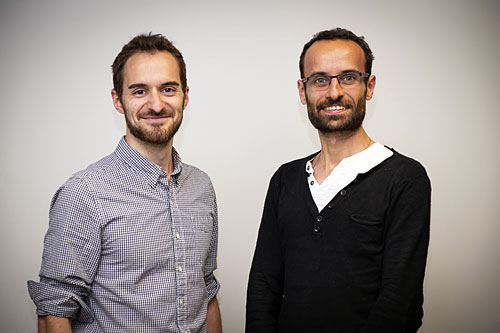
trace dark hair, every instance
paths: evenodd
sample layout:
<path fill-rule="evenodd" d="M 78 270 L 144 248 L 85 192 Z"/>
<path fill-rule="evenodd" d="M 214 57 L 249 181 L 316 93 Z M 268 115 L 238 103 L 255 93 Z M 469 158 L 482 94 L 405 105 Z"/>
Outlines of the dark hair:
<path fill-rule="evenodd" d="M 181 52 L 166 38 L 160 34 L 152 34 L 151 32 L 148 34 L 141 34 L 136 36 L 125 45 L 115 59 L 112 65 L 113 79 L 114 88 L 121 99 L 123 91 L 123 79 L 124 81 L 123 73 L 124 67 L 128 59 L 134 54 L 142 52 L 150 52 L 152 53 L 160 51 L 166 51 L 174 56 L 178 64 L 182 89 L 185 95 L 187 86 L 186 69 L 185 63 Z"/>
<path fill-rule="evenodd" d="M 314 35 L 312 39 L 304 45 L 300 58 L 299 63 L 299 67 L 301 78 L 305 78 L 304 71 L 304 61 L 305 55 L 307 51 L 311 46 L 314 42 L 322 40 L 351 40 L 358 44 L 362 48 L 364 52 L 365 58 L 365 71 L 371 75 L 372 65 L 374 58 L 373 54 L 369 46 L 365 41 L 363 36 L 359 36 L 359 37 L 352 32 L 348 30 L 341 28 L 336 28 L 334 29 L 322 31 Z"/>

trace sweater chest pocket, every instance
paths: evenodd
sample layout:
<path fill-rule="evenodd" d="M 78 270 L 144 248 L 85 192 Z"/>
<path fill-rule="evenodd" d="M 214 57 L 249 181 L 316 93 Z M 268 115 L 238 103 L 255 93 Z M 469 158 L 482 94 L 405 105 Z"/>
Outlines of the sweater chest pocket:
<path fill-rule="evenodd" d="M 348 226 L 348 231 L 351 236 L 351 240 L 356 242 L 358 246 L 360 246 L 366 250 L 371 251 L 376 251 L 382 245 L 384 224 L 383 218 L 376 215 L 371 215 L 351 214 Z"/>

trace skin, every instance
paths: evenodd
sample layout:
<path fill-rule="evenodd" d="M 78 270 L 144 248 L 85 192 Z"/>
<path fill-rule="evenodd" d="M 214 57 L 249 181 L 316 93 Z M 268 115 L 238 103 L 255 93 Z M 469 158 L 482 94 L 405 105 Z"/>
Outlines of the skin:
<path fill-rule="evenodd" d="M 214 297 L 209 303 L 207 309 L 207 333 L 222 333 L 221 315 L 217 299 Z"/>
<path fill-rule="evenodd" d="M 182 121 L 183 112 L 189 101 L 188 94 L 190 88 L 186 87 L 186 95 L 182 92 L 178 65 L 175 59 L 169 52 L 161 51 L 150 54 L 143 52 L 135 54 L 128 59 L 124 67 L 123 94 L 120 98 L 115 90 L 111 92 L 114 106 L 117 111 L 125 115 L 127 120 L 127 130 L 125 138 L 128 144 L 148 159 L 166 170 L 169 176 L 173 171 L 172 152 L 174 128 L 178 127 Z M 152 137 L 168 136 L 167 132 L 173 132 L 169 140 L 155 143 L 141 138 L 133 133 L 130 127 L 134 127 Z"/>
<path fill-rule="evenodd" d="M 43 316 L 38 317 L 38 333 L 70 333 L 72 332 L 70 319 L 66 318 L 49 315 Z"/>
<path fill-rule="evenodd" d="M 182 121 L 183 112 L 189 101 L 188 94 L 190 88 L 186 86 L 186 95 L 182 91 L 178 64 L 175 59 L 169 52 L 161 51 L 153 53 L 136 53 L 128 59 L 124 67 L 123 96 L 119 97 L 115 89 L 111 91 L 113 103 L 117 111 L 125 115 L 127 119 L 127 129 L 125 138 L 128 144 L 152 162 L 162 167 L 168 173 L 168 180 L 173 170 L 172 152 L 173 136 Z M 49 315 L 38 317 L 38 329 L 40 333 L 67 333 L 72 332 L 70 319 Z M 213 298 L 207 306 L 207 329 L 209 333 L 222 333 L 221 317 L 217 299 Z M 143 134 L 145 138 L 135 135 L 132 127 Z"/>
<path fill-rule="evenodd" d="M 356 109 L 359 103 L 364 103 L 372 98 L 376 82 L 376 78 L 372 75 L 368 80 L 367 84 L 362 84 L 356 87 L 342 88 L 336 79 L 332 80 L 329 88 L 323 91 L 308 91 L 301 80 L 297 81 L 300 100 L 305 105 L 309 103 L 310 112 L 317 112 L 316 116 L 323 118 L 327 123 L 330 131 L 318 131 L 321 145 L 321 152 L 313 159 L 314 175 L 318 182 L 322 183 L 342 159 L 353 155 L 367 148 L 372 142 L 362 126 L 354 130 L 341 130 L 343 125 Z M 349 71 L 365 72 L 365 59 L 363 50 L 358 44 L 349 40 L 323 40 L 313 43 L 306 53 L 304 61 L 304 72 L 306 77 L 315 74 L 336 75 Z M 343 110 L 328 111 L 320 106 L 327 104 L 328 98 L 348 107 Z"/>

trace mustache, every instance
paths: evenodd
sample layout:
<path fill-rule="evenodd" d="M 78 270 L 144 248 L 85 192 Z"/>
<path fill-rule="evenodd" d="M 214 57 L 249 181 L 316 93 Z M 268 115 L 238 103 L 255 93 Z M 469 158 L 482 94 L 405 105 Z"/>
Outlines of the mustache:
<path fill-rule="evenodd" d="M 138 116 L 142 118 L 143 117 L 172 117 L 174 116 L 174 112 L 171 110 L 170 110 L 163 108 L 160 112 L 156 112 L 156 111 L 150 109 L 139 114 Z"/>
<path fill-rule="evenodd" d="M 317 109 L 321 109 L 333 106 L 339 106 L 347 108 L 349 108 L 351 107 L 350 103 L 346 103 L 344 102 L 342 97 L 336 99 L 335 100 L 331 98 L 327 98 L 327 99 L 317 104 Z"/>

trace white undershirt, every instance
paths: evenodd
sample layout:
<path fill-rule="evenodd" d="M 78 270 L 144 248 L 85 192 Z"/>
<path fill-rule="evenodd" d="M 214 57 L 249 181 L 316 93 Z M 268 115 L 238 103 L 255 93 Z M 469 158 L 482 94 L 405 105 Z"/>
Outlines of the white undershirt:
<path fill-rule="evenodd" d="M 356 178 L 358 174 L 367 172 L 394 154 L 393 152 L 380 143 L 377 142 L 366 149 L 352 156 L 345 158 L 334 168 L 329 176 L 320 184 L 314 179 L 314 171 L 312 165 L 311 160 L 306 162 L 306 171 L 309 175 L 308 182 L 311 193 L 319 212 L 334 198 L 336 194 L 349 184 Z"/>

